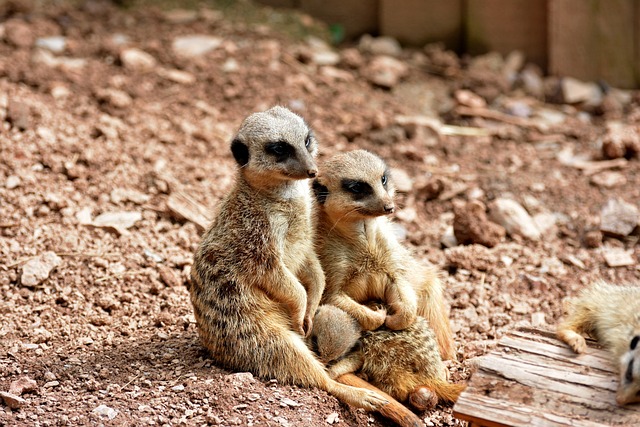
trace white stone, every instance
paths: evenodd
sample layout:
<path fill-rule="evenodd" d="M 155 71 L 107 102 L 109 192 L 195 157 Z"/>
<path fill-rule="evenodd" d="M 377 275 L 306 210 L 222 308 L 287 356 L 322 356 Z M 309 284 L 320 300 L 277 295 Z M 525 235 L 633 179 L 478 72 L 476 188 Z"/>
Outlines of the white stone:
<path fill-rule="evenodd" d="M 504 227 L 510 235 L 520 235 L 531 240 L 539 240 L 541 236 L 540 232 L 532 218 L 524 208 L 520 204 L 513 200 L 504 198 L 494 200 L 489 206 L 490 212 L 490 219 Z"/>
<path fill-rule="evenodd" d="M 563 78 L 561 83 L 564 102 L 569 104 L 580 103 L 584 102 L 593 105 L 600 105 L 602 98 L 602 92 L 597 84 L 592 82 L 583 82 L 574 78 L 568 77 Z"/>
<path fill-rule="evenodd" d="M 92 411 L 95 414 L 102 417 L 103 416 L 107 417 L 109 420 L 113 420 L 117 415 L 118 411 L 103 404 L 101 404 Z"/>
<path fill-rule="evenodd" d="M 190 35 L 188 36 L 180 36 L 175 38 L 172 44 L 173 51 L 176 55 L 186 57 L 194 57 L 201 56 L 210 51 L 215 49 L 221 45 L 223 40 L 221 38 L 207 35 Z"/>
<path fill-rule="evenodd" d="M 29 260 L 24 264 L 22 268 L 21 283 L 23 286 L 32 287 L 36 286 L 48 278 L 50 273 L 58 266 L 62 263 L 61 258 L 57 256 L 55 252 L 48 251 L 37 257 Z"/>
<path fill-rule="evenodd" d="M 133 226 L 138 221 L 142 220 L 142 214 L 139 212 L 132 212 L 121 211 L 117 212 L 106 212 L 94 218 L 91 224 L 96 227 L 115 229 L 120 235 L 128 233 L 127 229 Z"/>
<path fill-rule="evenodd" d="M 63 52 L 66 46 L 66 38 L 62 36 L 53 36 L 47 37 L 37 39 L 35 43 L 36 47 L 43 48 L 55 53 L 59 53 Z"/>
<path fill-rule="evenodd" d="M 368 81 L 376 85 L 388 88 L 391 88 L 397 85 L 402 78 L 408 73 L 408 67 L 405 63 L 390 56 L 377 56 L 363 69 L 363 74 Z"/>
<path fill-rule="evenodd" d="M 13 189 L 17 188 L 21 183 L 21 178 L 15 175 L 11 175 L 9 176 L 8 176 L 5 182 L 5 187 L 10 190 Z"/>
<path fill-rule="evenodd" d="M 126 69 L 138 71 L 148 71 L 153 69 L 157 65 L 157 61 L 152 55 L 137 48 L 126 48 L 120 54 L 120 60 Z"/>

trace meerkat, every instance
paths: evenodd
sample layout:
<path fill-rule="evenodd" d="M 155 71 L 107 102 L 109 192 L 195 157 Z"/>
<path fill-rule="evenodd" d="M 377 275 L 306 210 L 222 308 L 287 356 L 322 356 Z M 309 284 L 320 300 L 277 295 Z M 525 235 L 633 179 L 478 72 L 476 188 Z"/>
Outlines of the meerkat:
<path fill-rule="evenodd" d="M 324 363 L 329 364 L 329 375 L 334 379 L 344 374 L 358 371 L 365 376 L 370 383 L 402 402 L 408 401 L 415 408 L 421 410 L 431 409 L 438 401 L 455 402 L 466 386 L 448 382 L 448 371 L 443 363 L 435 336 L 429 324 L 424 318 L 420 317 L 408 328 L 398 331 L 393 331 L 385 328 L 364 332 L 358 321 L 340 308 L 329 305 L 321 305 L 315 315 L 313 329 L 310 337 L 311 345 Z"/>
<path fill-rule="evenodd" d="M 245 119 L 231 144 L 232 155 L 239 166 L 235 184 L 220 206 L 215 220 L 205 233 L 195 254 L 189 291 L 200 338 L 217 364 L 228 369 L 251 372 L 262 378 L 274 378 L 281 382 L 323 389 L 349 404 L 371 410 L 377 409 L 387 402 L 377 393 L 340 384 L 329 377 L 323 365 L 306 345 L 304 338 L 312 329 L 312 319 L 324 288 L 324 276 L 313 247 L 312 198 L 308 180 L 316 175 L 317 141 L 309 127 L 301 117 L 282 107 L 275 107 L 264 112 L 254 113 Z"/>
<path fill-rule="evenodd" d="M 586 288 L 575 298 L 567 301 L 568 316 L 559 325 L 557 329 L 557 337 L 566 343 L 577 353 L 584 353 L 586 349 L 586 341 L 581 334 L 585 333 L 593 337 L 610 352 L 613 362 L 619 370 L 620 382 L 617 392 L 616 401 L 620 405 L 636 402 L 640 402 L 640 286 L 616 286 L 603 281 L 599 281 Z"/>
<path fill-rule="evenodd" d="M 365 150 L 357 150 L 337 155 L 326 162 L 318 177 L 312 182 L 318 205 L 318 224 L 317 243 L 318 253 L 326 278 L 326 287 L 322 302 L 339 307 L 355 318 L 365 330 L 374 330 L 384 323 L 389 329 L 397 330 L 409 327 L 419 315 L 427 319 L 435 332 L 442 356 L 445 360 L 455 358 L 454 342 L 444 302 L 442 286 L 436 270 L 433 266 L 419 264 L 407 249 L 400 244 L 394 234 L 388 216 L 395 211 L 393 184 L 388 167 L 381 158 Z M 384 309 L 373 310 L 365 305 L 369 301 L 380 301 L 390 308 L 390 314 Z"/>

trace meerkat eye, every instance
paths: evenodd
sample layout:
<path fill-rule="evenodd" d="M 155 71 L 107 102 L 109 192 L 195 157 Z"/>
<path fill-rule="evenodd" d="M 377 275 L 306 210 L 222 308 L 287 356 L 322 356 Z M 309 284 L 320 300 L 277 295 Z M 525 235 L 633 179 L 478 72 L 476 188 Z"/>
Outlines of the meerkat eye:
<path fill-rule="evenodd" d="M 265 147 L 265 152 L 276 157 L 276 161 L 279 162 L 285 161 L 285 160 L 294 156 L 295 154 L 295 149 L 288 143 L 284 141 L 279 141 L 268 143 Z"/>
<path fill-rule="evenodd" d="M 368 183 L 361 181 L 353 180 L 349 180 L 347 179 L 342 181 L 342 188 L 346 191 L 352 194 L 361 198 L 362 197 L 373 194 L 373 189 Z"/>
<path fill-rule="evenodd" d="M 382 185 L 385 186 L 387 185 L 388 179 L 386 174 L 384 174 L 381 179 Z"/>
<path fill-rule="evenodd" d="M 633 337 L 630 343 L 630 350 L 635 350 L 640 340 L 640 335 L 637 335 Z"/>
<path fill-rule="evenodd" d="M 312 134 L 313 133 L 309 132 L 305 139 L 305 147 L 308 148 L 310 147 L 312 139 Z"/>

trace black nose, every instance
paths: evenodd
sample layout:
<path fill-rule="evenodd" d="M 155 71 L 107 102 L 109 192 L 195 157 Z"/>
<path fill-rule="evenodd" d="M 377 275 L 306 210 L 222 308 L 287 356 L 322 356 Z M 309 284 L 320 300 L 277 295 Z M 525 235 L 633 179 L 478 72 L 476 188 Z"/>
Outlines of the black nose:
<path fill-rule="evenodd" d="M 395 206 L 393 205 L 385 205 L 384 208 L 385 212 L 388 213 L 393 213 L 395 209 Z"/>
<path fill-rule="evenodd" d="M 309 169 L 307 173 L 310 178 L 315 178 L 317 175 L 317 170 L 313 169 Z"/>

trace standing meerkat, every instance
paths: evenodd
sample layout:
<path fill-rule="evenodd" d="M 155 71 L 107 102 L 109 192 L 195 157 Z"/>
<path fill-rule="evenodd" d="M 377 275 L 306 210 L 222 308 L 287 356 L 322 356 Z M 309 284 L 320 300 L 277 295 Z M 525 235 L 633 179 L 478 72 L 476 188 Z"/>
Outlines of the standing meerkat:
<path fill-rule="evenodd" d="M 434 266 L 419 264 L 406 248 L 399 243 L 393 233 L 388 215 L 394 212 L 394 189 L 388 167 L 381 158 L 365 150 L 357 150 L 337 155 L 326 162 L 318 178 L 314 181 L 313 186 L 319 206 L 319 220 L 317 238 L 318 255 L 326 276 L 326 287 L 322 302 L 339 307 L 355 318 L 365 330 L 373 330 L 384 324 L 393 331 L 409 327 L 419 315 L 427 319 L 435 332 L 442 356 L 446 359 L 456 358 L 453 338 L 444 302 L 442 286 Z M 390 308 L 390 314 L 383 309 L 373 310 L 364 305 L 369 301 L 381 301 Z"/>
<path fill-rule="evenodd" d="M 400 331 L 394 331 L 383 329 L 362 333 L 362 329 L 357 320 L 339 308 L 329 305 L 321 305 L 315 315 L 310 341 L 324 363 L 330 364 L 329 373 L 332 378 L 336 378 L 344 374 L 359 371 L 366 376 L 370 383 L 402 402 L 409 401 L 416 409 L 425 410 L 434 407 L 438 401 L 455 402 L 466 385 L 448 383 L 448 372 L 441 358 L 435 336 L 427 321 L 420 316 L 410 327 Z"/>
<path fill-rule="evenodd" d="M 387 402 L 378 394 L 367 390 L 346 386 L 331 379 L 322 365 L 306 345 L 302 336 L 311 332 L 312 320 L 324 287 L 324 276 L 313 246 L 312 199 L 307 179 L 316 176 L 317 141 L 303 118 L 282 107 L 275 107 L 267 111 L 253 114 L 245 119 L 231 145 L 231 150 L 239 167 L 235 184 L 220 206 L 216 219 L 205 233 L 195 254 L 189 291 L 200 338 L 218 364 L 232 370 L 249 371 L 263 378 L 275 378 L 281 382 L 323 389 L 349 404 L 371 410 L 377 409 Z"/>
<path fill-rule="evenodd" d="M 557 328 L 557 337 L 566 343 L 577 353 L 584 353 L 586 349 L 586 341 L 581 334 L 585 333 L 593 337 L 611 353 L 613 362 L 619 370 L 620 382 L 617 392 L 616 401 L 620 405 L 636 402 L 640 402 L 640 286 L 618 286 L 599 281 L 581 291 L 577 298 L 568 300 L 567 308 L 568 316 Z"/>

